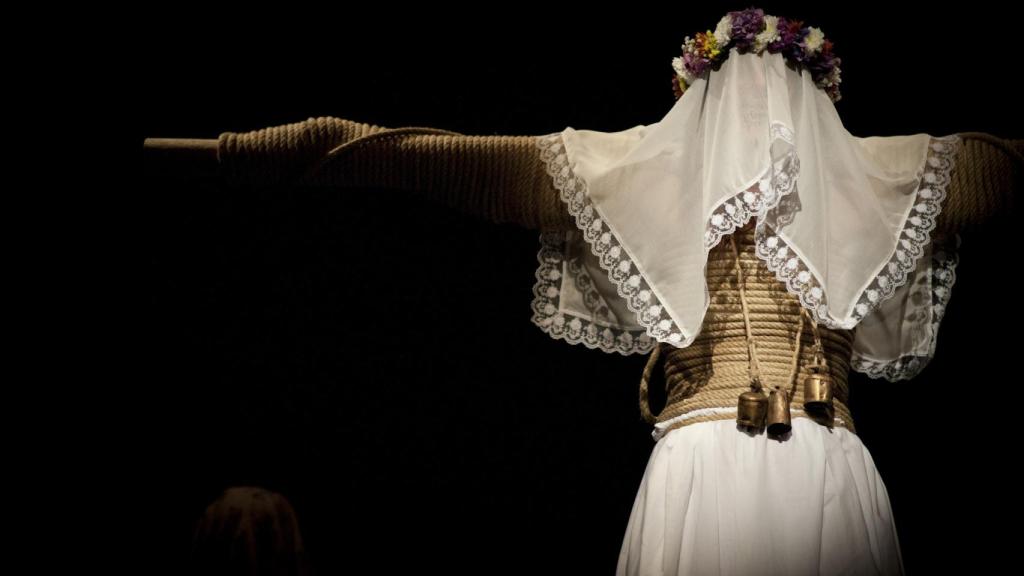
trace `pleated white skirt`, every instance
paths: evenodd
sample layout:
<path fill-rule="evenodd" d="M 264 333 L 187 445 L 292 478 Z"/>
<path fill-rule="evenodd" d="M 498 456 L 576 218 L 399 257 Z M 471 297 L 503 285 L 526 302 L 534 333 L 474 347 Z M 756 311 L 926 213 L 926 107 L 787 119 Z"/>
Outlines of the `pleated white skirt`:
<path fill-rule="evenodd" d="M 618 560 L 616 576 L 687 575 L 880 575 L 903 574 L 903 562 L 887 491 L 870 454 L 857 435 L 841 427 L 826 428 L 806 418 L 793 417 L 791 433 L 782 440 L 739 430 L 734 419 L 695 423 L 668 432 L 654 446 L 631 511 Z"/>

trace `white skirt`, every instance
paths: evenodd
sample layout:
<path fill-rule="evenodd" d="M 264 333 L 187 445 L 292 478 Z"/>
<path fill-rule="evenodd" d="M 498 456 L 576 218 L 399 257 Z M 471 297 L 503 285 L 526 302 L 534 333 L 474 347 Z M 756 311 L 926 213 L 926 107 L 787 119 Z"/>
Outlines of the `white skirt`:
<path fill-rule="evenodd" d="M 638 490 L 623 539 L 616 576 L 712 574 L 725 575 L 880 575 L 903 574 L 903 562 L 887 491 L 870 454 L 857 435 L 839 426 L 830 430 L 805 417 L 793 417 L 791 432 L 782 440 L 739 430 L 734 419 L 702 422 L 671 430 L 655 444 Z"/>

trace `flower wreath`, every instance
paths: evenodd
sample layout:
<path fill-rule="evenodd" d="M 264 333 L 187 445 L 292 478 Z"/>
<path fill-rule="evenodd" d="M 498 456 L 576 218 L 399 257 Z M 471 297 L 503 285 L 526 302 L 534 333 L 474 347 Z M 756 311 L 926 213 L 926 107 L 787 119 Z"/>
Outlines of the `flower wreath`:
<path fill-rule="evenodd" d="M 673 59 L 672 64 L 675 74 L 672 80 L 673 89 L 676 99 L 680 98 L 689 85 L 712 69 L 716 69 L 728 56 L 731 49 L 735 48 L 741 53 L 751 52 L 760 54 L 766 50 L 770 53 L 781 53 L 789 62 L 810 72 L 816 85 L 825 90 L 833 102 L 839 101 L 840 61 L 832 52 L 833 45 L 817 27 L 804 27 L 802 21 L 767 15 L 761 9 L 751 8 L 741 11 L 729 12 L 719 21 L 715 30 L 697 33 L 695 38 L 685 37 L 682 47 L 682 55 Z"/>

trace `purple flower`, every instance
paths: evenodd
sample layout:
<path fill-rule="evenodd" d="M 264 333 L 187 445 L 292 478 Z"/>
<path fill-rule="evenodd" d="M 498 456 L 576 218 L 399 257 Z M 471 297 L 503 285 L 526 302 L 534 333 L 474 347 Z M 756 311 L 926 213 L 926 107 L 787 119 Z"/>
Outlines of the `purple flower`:
<path fill-rule="evenodd" d="M 711 61 L 692 52 L 685 52 L 683 55 L 684 64 L 689 72 L 694 76 L 700 76 L 711 65 Z"/>
<path fill-rule="evenodd" d="M 764 11 L 758 8 L 749 8 L 742 11 L 729 12 L 732 25 L 731 38 L 732 40 L 730 44 L 737 47 L 740 52 L 745 52 L 750 50 L 754 43 L 755 38 L 764 28 Z"/>
<path fill-rule="evenodd" d="M 778 25 L 779 39 L 769 44 L 768 49 L 769 53 L 782 53 L 788 58 L 794 58 L 801 62 L 804 60 L 803 49 L 801 44 L 808 31 L 803 25 L 803 21 L 788 19 L 784 17 L 779 17 Z"/>

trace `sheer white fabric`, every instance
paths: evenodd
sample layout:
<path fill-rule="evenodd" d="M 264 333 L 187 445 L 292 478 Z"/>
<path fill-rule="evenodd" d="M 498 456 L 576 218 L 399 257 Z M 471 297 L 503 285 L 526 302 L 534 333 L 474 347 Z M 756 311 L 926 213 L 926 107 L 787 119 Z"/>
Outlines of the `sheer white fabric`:
<path fill-rule="evenodd" d="M 621 546 L 616 576 L 707 574 L 736 575 L 780 575 L 841 574 L 874 575 L 903 574 L 904 566 L 887 490 L 870 454 L 856 435 L 839 426 L 831 431 L 806 418 L 793 418 L 791 435 L 783 442 L 761 434 L 751 435 L 738 430 L 734 421 L 720 420 L 692 424 L 670 431 L 656 443 L 637 492 Z"/>
<path fill-rule="evenodd" d="M 537 138 L 539 152 L 578 228 L 568 232 L 542 232 L 533 302 L 533 322 L 553 337 L 622 355 L 649 352 L 657 341 L 687 347 L 698 334 L 710 301 L 704 271 L 709 249 L 754 217 L 757 254 L 824 327 L 856 329 L 854 369 L 891 380 L 912 377 L 934 353 L 939 322 L 951 289 L 958 243 L 932 249 L 931 236 L 960 141 L 954 136 L 939 138 L 926 134 L 860 138 L 845 130 L 831 101 L 806 73 L 788 67 L 781 54 L 740 54 L 734 51 L 718 70 L 695 82 L 659 122 L 610 133 L 573 128 Z"/>

